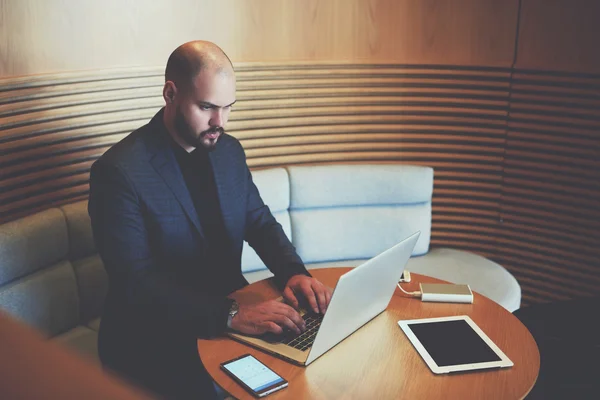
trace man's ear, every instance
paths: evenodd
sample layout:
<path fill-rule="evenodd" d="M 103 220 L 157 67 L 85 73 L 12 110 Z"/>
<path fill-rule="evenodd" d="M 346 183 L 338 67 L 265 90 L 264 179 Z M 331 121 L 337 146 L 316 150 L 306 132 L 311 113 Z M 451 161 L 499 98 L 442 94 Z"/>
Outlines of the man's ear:
<path fill-rule="evenodd" d="M 173 103 L 174 99 L 177 94 L 177 87 L 176 87 L 174 82 L 170 81 L 166 81 L 163 88 L 163 97 L 166 103 L 169 104 Z"/>

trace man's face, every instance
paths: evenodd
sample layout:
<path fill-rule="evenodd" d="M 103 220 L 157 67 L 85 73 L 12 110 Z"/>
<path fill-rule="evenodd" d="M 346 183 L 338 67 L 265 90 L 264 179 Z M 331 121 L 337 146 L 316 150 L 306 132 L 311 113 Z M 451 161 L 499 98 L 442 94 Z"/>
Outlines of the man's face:
<path fill-rule="evenodd" d="M 228 120 L 231 107 L 235 101 L 235 94 L 236 90 L 235 77 L 232 72 L 227 73 L 206 69 L 200 72 L 194 80 L 194 85 L 186 90 L 182 87 L 178 91 L 175 107 L 174 126 L 178 135 L 186 144 L 198 148 L 203 148 L 209 151 L 214 150 L 220 136 L 224 131 L 224 127 Z"/>

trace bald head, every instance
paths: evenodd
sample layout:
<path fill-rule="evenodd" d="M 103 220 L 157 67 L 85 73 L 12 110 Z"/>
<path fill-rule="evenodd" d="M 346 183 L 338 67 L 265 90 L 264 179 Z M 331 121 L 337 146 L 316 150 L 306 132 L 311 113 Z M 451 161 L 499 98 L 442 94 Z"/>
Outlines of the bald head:
<path fill-rule="evenodd" d="M 168 60 L 165 72 L 165 81 L 172 81 L 180 90 L 184 90 L 192 86 L 195 78 L 201 71 L 206 69 L 225 74 L 233 74 L 234 70 L 231 61 L 221 48 L 213 43 L 205 41 L 192 41 L 183 44 L 173 51 Z"/>
<path fill-rule="evenodd" d="M 163 87 L 163 97 L 165 101 L 163 116 L 163 121 L 169 133 L 178 144 L 187 151 L 191 151 L 195 148 L 202 148 L 208 151 L 214 150 L 228 120 L 231 108 L 236 101 L 236 81 L 232 63 L 222 50 L 213 43 L 202 41 L 192 41 L 179 46 L 169 57 L 165 73 L 165 83 Z"/>

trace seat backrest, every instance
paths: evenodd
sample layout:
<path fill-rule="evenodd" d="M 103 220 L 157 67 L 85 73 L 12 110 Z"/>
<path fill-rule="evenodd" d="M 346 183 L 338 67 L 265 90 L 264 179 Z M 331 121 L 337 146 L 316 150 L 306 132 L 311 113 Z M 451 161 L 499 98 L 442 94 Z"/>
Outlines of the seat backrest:
<path fill-rule="evenodd" d="M 100 316 L 107 289 L 107 277 L 94 245 L 87 209 L 87 201 L 81 201 L 58 208 L 53 208 L 10 222 L 0 225 L 0 307 L 14 316 L 33 326 L 50 337 L 60 334 Z"/>
<path fill-rule="evenodd" d="M 283 168 L 271 168 L 273 169 L 257 170 L 252 173 L 253 180 L 258 189 L 263 200 L 279 223 L 290 240 L 292 240 L 292 234 L 290 222 L 289 208 L 290 204 L 290 190 L 288 172 Z M 244 273 L 263 269 L 267 269 L 265 265 L 253 249 L 249 246 L 247 242 L 244 242 L 242 257 L 242 270 Z"/>
<path fill-rule="evenodd" d="M 48 336 L 53 336 L 75 327 L 79 321 L 79 301 L 75 274 L 71 264 L 67 258 L 69 246 L 66 220 L 60 209 L 52 208 L 17 220 L 0 225 L 0 307 L 6 311 L 38 329 Z"/>
<path fill-rule="evenodd" d="M 108 287 L 108 277 L 101 259 L 95 246 L 91 225 L 91 221 L 87 209 L 88 201 L 81 201 L 60 207 L 66 217 L 69 239 L 69 250 L 68 257 L 73 267 L 79 290 L 80 312 L 80 320 L 85 323 L 101 316 L 102 310 Z"/>
<path fill-rule="evenodd" d="M 433 188 L 433 169 L 428 167 L 391 164 L 370 165 L 360 164 L 293 166 L 287 168 L 290 181 L 290 212 L 293 242 L 305 263 L 343 260 L 368 259 L 391 247 L 418 230 L 422 233 L 412 255 L 422 255 L 428 252 L 431 233 L 431 203 Z"/>

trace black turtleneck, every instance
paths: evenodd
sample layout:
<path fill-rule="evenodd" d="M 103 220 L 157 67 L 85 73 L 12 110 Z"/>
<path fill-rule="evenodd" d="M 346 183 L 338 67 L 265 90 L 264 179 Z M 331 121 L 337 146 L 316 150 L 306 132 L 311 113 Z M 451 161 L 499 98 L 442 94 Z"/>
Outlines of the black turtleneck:
<path fill-rule="evenodd" d="M 222 286 L 227 277 L 221 276 L 220 272 L 224 272 L 224 268 L 218 268 L 221 264 L 230 262 L 229 257 L 230 251 L 227 251 L 229 243 L 222 217 L 213 171 L 208 152 L 200 147 L 189 153 L 173 141 L 174 153 L 184 178 L 187 187 L 200 221 L 204 236 L 206 256 L 211 275 L 220 281 L 216 286 Z"/>

